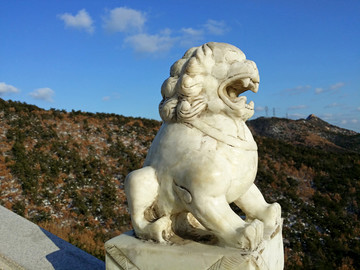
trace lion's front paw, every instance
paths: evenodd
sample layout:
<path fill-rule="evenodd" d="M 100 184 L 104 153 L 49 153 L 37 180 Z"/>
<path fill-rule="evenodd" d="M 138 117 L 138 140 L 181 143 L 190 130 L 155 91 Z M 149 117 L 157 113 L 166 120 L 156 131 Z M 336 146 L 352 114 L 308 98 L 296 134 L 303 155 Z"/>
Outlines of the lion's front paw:
<path fill-rule="evenodd" d="M 171 237 L 173 233 L 171 226 L 171 220 L 166 216 L 163 217 L 151 223 L 147 224 L 145 228 L 143 230 L 140 235 L 140 238 L 147 239 L 151 239 L 155 241 L 160 243 L 164 243 L 168 241 Z"/>
<path fill-rule="evenodd" d="M 256 219 L 249 223 L 243 228 L 237 230 L 237 235 L 233 237 L 232 238 L 227 244 L 246 251 L 250 251 L 256 249 L 263 239 L 264 233 L 264 223 L 259 220 Z"/>
<path fill-rule="evenodd" d="M 264 223 L 259 220 L 256 219 L 253 221 L 243 229 L 239 238 L 239 243 L 241 247 L 240 248 L 247 250 L 253 250 L 259 245 L 263 238 L 264 232 Z"/>

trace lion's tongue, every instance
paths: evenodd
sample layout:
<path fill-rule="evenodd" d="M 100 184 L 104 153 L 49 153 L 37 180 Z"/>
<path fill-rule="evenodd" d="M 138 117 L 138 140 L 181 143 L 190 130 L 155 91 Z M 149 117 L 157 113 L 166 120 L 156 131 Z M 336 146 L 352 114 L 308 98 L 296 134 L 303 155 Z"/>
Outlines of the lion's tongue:
<path fill-rule="evenodd" d="M 248 109 L 254 109 L 254 103 L 255 102 L 251 101 L 247 104 L 246 105 L 247 98 L 245 96 L 241 96 L 237 98 L 234 101 L 234 105 L 236 106 L 233 106 L 239 109 L 243 109 L 244 107 Z"/>
<path fill-rule="evenodd" d="M 235 97 L 234 102 L 239 104 L 241 104 L 239 105 L 246 104 L 247 99 L 246 96 L 240 96 L 236 98 Z"/>

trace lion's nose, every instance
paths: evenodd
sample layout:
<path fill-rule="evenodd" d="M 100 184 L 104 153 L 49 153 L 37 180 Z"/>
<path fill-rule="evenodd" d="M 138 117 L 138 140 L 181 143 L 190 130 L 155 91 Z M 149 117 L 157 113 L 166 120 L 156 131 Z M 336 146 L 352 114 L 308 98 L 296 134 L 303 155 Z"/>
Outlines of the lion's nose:
<path fill-rule="evenodd" d="M 250 60 L 246 60 L 247 64 L 250 66 L 251 66 L 253 72 L 253 76 L 251 78 L 254 83 L 259 83 L 260 81 L 259 73 L 256 65 L 255 62 L 254 62 Z"/>
<path fill-rule="evenodd" d="M 259 74 L 257 72 L 256 74 L 253 78 L 252 76 L 252 81 L 255 83 L 259 84 L 260 80 Z"/>

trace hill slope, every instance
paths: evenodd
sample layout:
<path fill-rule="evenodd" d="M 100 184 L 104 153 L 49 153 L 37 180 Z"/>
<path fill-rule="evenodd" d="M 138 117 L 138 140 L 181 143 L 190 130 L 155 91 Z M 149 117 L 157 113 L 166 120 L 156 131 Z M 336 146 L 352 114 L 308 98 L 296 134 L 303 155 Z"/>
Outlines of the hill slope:
<path fill-rule="evenodd" d="M 34 106 L 8 101 L 0 100 L 0 203 L 10 209 L 37 223 L 62 238 L 103 259 L 103 241 L 131 228 L 123 187 L 123 181 L 128 172 L 140 167 L 146 155 L 147 150 L 160 126 L 159 121 L 137 118 L 130 118 L 112 114 L 94 114 L 53 110 L 45 111 Z M 269 202 L 278 201 L 283 207 L 286 269 L 360 269 L 360 226 L 359 222 L 360 188 L 360 167 L 359 134 L 332 126 L 318 118 L 311 117 L 307 120 L 291 120 L 275 118 L 260 118 L 248 122 L 259 146 L 259 167 L 256 182 Z"/>
<path fill-rule="evenodd" d="M 351 151 L 360 153 L 360 134 L 353 131 L 340 128 L 329 124 L 314 115 L 310 115 L 307 119 L 292 120 L 280 118 L 266 118 L 262 117 L 249 121 L 248 124 L 253 133 L 257 135 L 276 139 L 293 144 L 298 144 L 326 150 L 346 152 L 347 151 Z"/>

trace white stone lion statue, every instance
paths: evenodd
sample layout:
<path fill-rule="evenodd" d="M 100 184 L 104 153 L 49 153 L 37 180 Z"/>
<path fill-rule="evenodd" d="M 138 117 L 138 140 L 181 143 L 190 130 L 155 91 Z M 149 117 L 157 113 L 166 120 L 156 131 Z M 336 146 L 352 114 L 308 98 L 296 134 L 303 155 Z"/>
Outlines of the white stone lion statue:
<path fill-rule="evenodd" d="M 247 103 L 247 98 L 239 95 L 248 90 L 258 92 L 259 74 L 254 62 L 247 60 L 243 52 L 230 44 L 210 42 L 198 47 L 189 49 L 182 58 L 172 65 L 169 78 L 163 83 L 161 91 L 163 99 L 158 107 L 163 123 L 151 146 L 144 164 L 143 168 L 132 172 L 126 177 L 125 188 L 135 234 L 140 238 L 162 242 L 174 242 L 190 239 L 225 246 L 235 247 L 244 250 L 254 250 L 264 238 L 264 229 L 275 231 L 281 221 L 281 209 L 278 203 L 268 204 L 254 183 L 258 165 L 257 146 L 245 122 L 254 114 L 254 102 Z M 244 220 L 232 210 L 229 203 L 234 203 L 247 215 Z"/>

